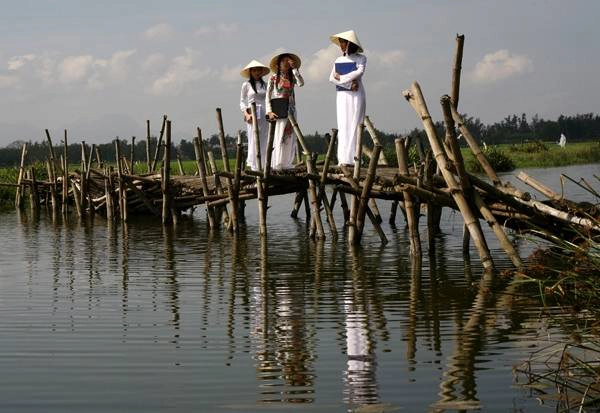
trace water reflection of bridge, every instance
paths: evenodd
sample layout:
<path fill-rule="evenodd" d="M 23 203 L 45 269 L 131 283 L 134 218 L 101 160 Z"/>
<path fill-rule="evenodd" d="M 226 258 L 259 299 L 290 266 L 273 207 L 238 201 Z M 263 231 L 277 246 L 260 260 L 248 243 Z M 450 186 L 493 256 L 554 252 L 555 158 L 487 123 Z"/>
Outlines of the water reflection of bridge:
<path fill-rule="evenodd" d="M 395 273 L 382 263 L 387 259 L 384 248 L 367 251 L 341 243 L 333 245 L 323 242 L 305 243 L 299 226 L 299 237 L 290 236 L 291 243 L 281 243 L 265 238 L 211 236 L 192 252 L 186 243 L 198 236 L 187 227 L 163 227 L 162 244 L 150 244 L 136 233 L 140 229 L 135 225 L 94 225 L 78 223 L 75 228 L 57 224 L 53 242 L 56 259 L 53 265 L 55 302 L 60 305 L 64 289 L 75 302 L 78 281 L 71 276 L 66 284 L 62 278 L 65 263 L 80 261 L 89 274 L 89 307 L 100 306 L 102 299 L 101 280 L 109 273 L 120 274 L 120 283 L 114 287 L 120 291 L 123 341 L 131 339 L 137 321 L 135 299 L 141 287 L 148 290 L 149 306 L 160 320 L 165 312 L 171 316 L 162 322 L 171 328 L 171 343 L 174 348 L 184 347 L 190 323 L 197 323 L 203 331 L 198 349 L 210 349 L 215 345 L 210 330 L 224 327 L 226 339 L 223 344 L 228 350 L 227 365 L 243 364 L 242 356 L 252 358 L 255 367 L 258 403 L 313 403 L 327 387 L 322 381 L 337 375 L 340 398 L 351 408 L 374 404 L 385 409 L 386 398 L 380 394 L 379 372 L 385 365 L 388 352 L 397 352 L 399 343 L 390 341 L 392 330 L 401 330 L 404 353 L 405 374 L 395 368 L 398 384 L 424 368 L 418 352 L 433 352 L 441 365 L 439 397 L 432 409 L 471 408 L 479 406 L 477 386 L 477 360 L 485 350 L 490 335 L 504 335 L 510 328 L 501 319 L 512 320 L 520 316 L 511 313 L 513 284 L 503 285 L 477 265 L 474 275 L 468 258 L 463 263 L 464 280 L 458 279 L 442 245 L 426 261 L 425 272 L 421 260 L 408 258 L 406 251 L 399 251 Z M 343 356 L 338 373 L 319 373 L 319 350 L 334 345 Z M 153 245 L 154 251 L 149 251 L 152 273 L 139 280 L 139 252 L 142 245 Z M 454 349 L 447 354 L 442 345 L 444 335 L 454 337 Z M 80 243 L 70 235 L 79 231 L 87 234 Z M 190 279 L 190 264 L 195 270 L 198 278 Z M 196 301 L 190 301 L 190 288 L 195 291 Z M 476 289 L 469 287 L 473 283 L 480 283 Z M 295 250 L 293 258 L 286 252 Z"/>

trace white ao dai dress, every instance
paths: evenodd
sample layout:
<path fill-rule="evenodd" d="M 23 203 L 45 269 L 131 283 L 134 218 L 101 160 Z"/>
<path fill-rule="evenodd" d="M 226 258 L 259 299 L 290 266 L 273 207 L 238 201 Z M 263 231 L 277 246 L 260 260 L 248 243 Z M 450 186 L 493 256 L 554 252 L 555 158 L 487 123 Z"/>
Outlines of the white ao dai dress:
<path fill-rule="evenodd" d="M 356 154 L 357 131 L 359 125 L 363 123 L 365 115 L 366 105 L 366 94 L 362 81 L 362 77 L 366 67 L 367 57 L 358 53 L 338 57 L 335 61 L 329 80 L 337 86 L 341 86 L 348 90 L 337 90 L 336 97 L 338 136 L 337 153 L 338 163 L 352 165 Z M 341 75 L 339 80 L 334 79 L 335 69 L 335 63 L 350 63 L 353 62 L 356 64 L 356 70 L 350 72 L 346 74 Z M 353 81 L 358 82 L 358 90 L 354 91 L 350 90 Z"/>
<path fill-rule="evenodd" d="M 256 92 L 252 87 L 250 81 L 246 81 L 242 84 L 240 102 L 240 110 L 244 113 L 249 112 L 252 102 L 256 103 L 257 123 L 259 135 L 261 163 L 263 167 L 265 162 L 267 141 L 268 137 L 268 123 L 266 119 L 266 108 L 265 104 L 266 86 L 259 81 L 255 82 Z M 246 123 L 248 144 L 247 153 L 247 165 L 254 171 L 258 170 L 258 166 L 256 156 L 256 150 L 254 134 L 252 123 Z"/>

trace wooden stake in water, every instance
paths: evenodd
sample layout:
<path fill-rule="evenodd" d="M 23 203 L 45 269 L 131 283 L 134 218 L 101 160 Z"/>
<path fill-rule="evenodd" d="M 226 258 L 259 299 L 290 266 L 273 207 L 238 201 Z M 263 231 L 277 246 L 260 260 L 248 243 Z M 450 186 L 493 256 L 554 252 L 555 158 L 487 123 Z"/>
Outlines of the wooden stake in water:
<path fill-rule="evenodd" d="M 25 170 L 24 169 L 27 152 L 27 143 L 24 143 L 22 147 L 21 157 L 18 177 L 17 181 L 17 185 L 15 200 L 15 206 L 18 210 L 22 207 L 23 191 L 22 185 L 22 181 L 24 177 Z"/>

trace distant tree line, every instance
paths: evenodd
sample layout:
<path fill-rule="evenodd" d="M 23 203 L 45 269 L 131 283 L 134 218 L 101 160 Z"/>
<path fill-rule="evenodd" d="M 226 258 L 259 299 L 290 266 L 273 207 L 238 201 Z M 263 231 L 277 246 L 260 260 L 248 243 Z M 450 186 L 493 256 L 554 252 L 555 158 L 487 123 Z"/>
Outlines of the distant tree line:
<path fill-rule="evenodd" d="M 529 121 L 524 113 L 519 116 L 515 114 L 507 117 L 500 121 L 489 125 L 484 124 L 480 119 L 465 114 L 463 117 L 471 133 L 481 142 L 491 145 L 506 143 L 522 143 L 530 141 L 558 141 L 561 133 L 565 134 L 569 142 L 593 140 L 600 137 L 600 116 L 590 113 L 569 116 L 561 115 L 555 120 L 544 120 L 536 114 Z M 17 141 L 4 148 L 0 148 L 0 167 L 19 166 L 22 142 Z M 28 162 L 37 161 L 44 162 L 49 156 L 48 144 L 44 142 L 28 142 Z M 173 159 L 177 153 L 182 160 L 195 160 L 193 144 L 191 139 L 181 139 L 172 149 Z M 327 150 L 327 141 L 324 134 L 316 133 L 305 135 L 305 139 L 311 151 L 323 153 Z M 115 162 L 115 147 L 114 140 L 108 143 L 96 145 L 104 161 Z M 146 162 L 146 138 L 136 140 L 134 148 L 134 161 Z M 81 142 L 68 144 L 68 157 L 71 163 L 79 162 L 81 155 Z M 214 134 L 205 141 L 217 159 L 221 157 L 218 135 Z M 378 131 L 379 138 L 385 147 L 393 147 L 393 142 L 400 134 Z M 131 151 L 131 141 L 120 140 L 121 154 L 129 158 Z M 227 135 L 226 140 L 230 157 L 234 157 L 236 137 Z M 405 135 L 413 138 L 426 136 L 422 129 L 416 128 Z M 156 149 L 157 137 L 151 137 L 151 157 L 153 157 Z M 444 133 L 443 122 L 436 122 L 435 126 L 441 138 Z M 55 145 L 55 152 L 59 157 L 63 152 L 63 145 Z M 367 143 L 371 140 L 365 131 L 364 138 Z M 242 135 L 243 143 L 247 141 L 244 130 Z M 88 154 L 91 146 L 87 145 Z"/>

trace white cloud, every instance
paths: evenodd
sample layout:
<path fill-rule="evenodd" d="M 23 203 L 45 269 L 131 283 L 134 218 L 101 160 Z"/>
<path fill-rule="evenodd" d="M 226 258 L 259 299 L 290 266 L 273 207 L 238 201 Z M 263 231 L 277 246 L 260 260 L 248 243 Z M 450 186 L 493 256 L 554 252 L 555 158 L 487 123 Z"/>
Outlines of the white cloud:
<path fill-rule="evenodd" d="M 144 36 L 149 39 L 165 39 L 170 37 L 173 33 L 173 29 L 169 24 L 165 23 L 159 23 L 149 28 L 144 32 Z"/>
<path fill-rule="evenodd" d="M 170 65 L 163 75 L 153 81 L 151 86 L 147 90 L 148 93 L 160 96 L 169 95 L 174 96 L 179 95 L 184 91 L 186 87 L 210 74 L 210 69 L 206 68 L 199 68 L 198 64 L 200 53 L 187 47 L 185 55 L 178 56 L 173 59 Z"/>
<path fill-rule="evenodd" d="M 95 60 L 92 67 L 92 73 L 87 80 L 88 87 L 97 90 L 104 88 L 107 84 L 118 83 L 127 79 L 129 72 L 129 66 L 128 62 L 130 57 L 135 53 L 135 50 L 116 51 L 109 60 L 99 59 Z"/>
<path fill-rule="evenodd" d="M 314 82 L 327 81 L 331 72 L 334 60 L 340 55 L 340 51 L 339 46 L 332 44 L 327 47 L 328 48 L 321 49 L 314 53 L 312 59 L 309 60 L 304 70 L 304 74 L 307 80 Z"/>
<path fill-rule="evenodd" d="M 58 66 L 58 76 L 60 81 L 66 84 L 81 81 L 90 71 L 94 62 L 94 57 L 91 55 L 80 55 L 78 56 L 69 56 L 63 59 L 63 60 Z"/>
<path fill-rule="evenodd" d="M 234 23 L 219 23 L 215 25 L 209 25 L 200 27 L 194 31 L 194 37 L 198 38 L 216 36 L 216 37 L 225 36 L 231 36 L 239 31 L 239 26 Z"/>
<path fill-rule="evenodd" d="M 149 72 L 153 73 L 164 69 L 166 60 L 165 56 L 161 53 L 152 53 L 146 57 L 142 63 L 142 68 L 145 72 Z"/>
<path fill-rule="evenodd" d="M 314 53 L 312 59 L 309 60 L 304 71 L 306 78 L 312 82 L 327 81 L 331 71 L 333 63 L 340 54 L 339 46 L 332 44 L 326 48 L 321 49 Z M 404 62 L 406 54 L 403 50 L 392 50 L 383 52 L 368 52 L 367 73 L 386 71 L 391 69 L 396 70 L 398 66 Z"/>
<path fill-rule="evenodd" d="M 470 79 L 477 83 L 489 83 L 497 81 L 521 74 L 533 72 L 534 68 L 532 60 L 526 56 L 522 55 L 511 55 L 508 50 L 503 49 L 492 53 L 486 54 L 476 65 L 474 69 L 469 75 Z"/>
<path fill-rule="evenodd" d="M 20 69 L 28 63 L 34 60 L 35 60 L 36 56 L 33 54 L 26 54 L 28 55 L 16 56 L 13 57 L 8 60 L 8 70 L 11 71 L 15 71 Z"/>
<path fill-rule="evenodd" d="M 402 50 L 389 50 L 391 51 L 369 53 L 369 65 L 374 65 L 378 67 L 390 67 L 394 68 L 404 63 L 406 56 L 406 52 Z"/>

